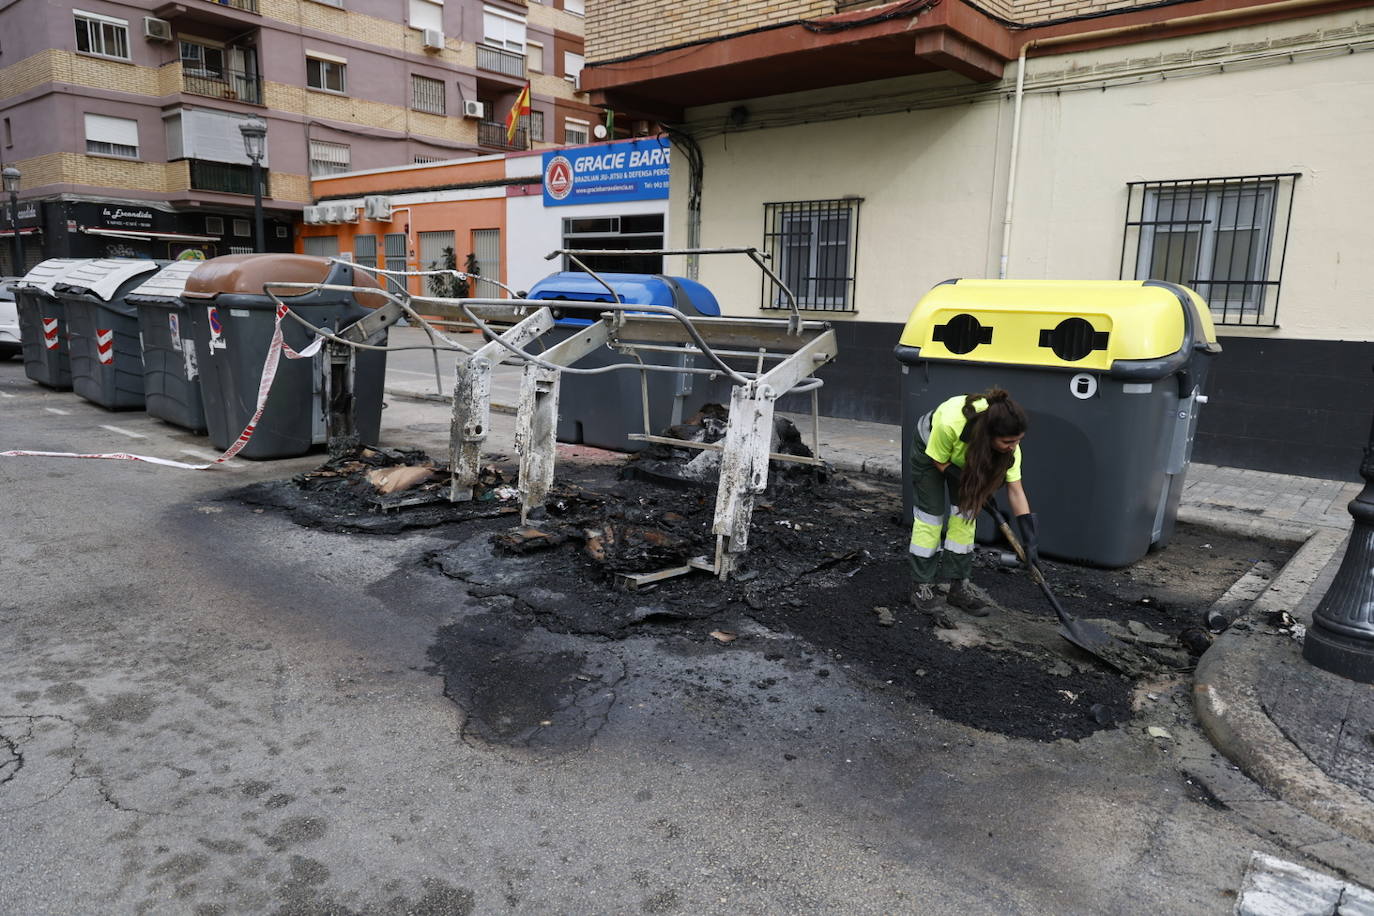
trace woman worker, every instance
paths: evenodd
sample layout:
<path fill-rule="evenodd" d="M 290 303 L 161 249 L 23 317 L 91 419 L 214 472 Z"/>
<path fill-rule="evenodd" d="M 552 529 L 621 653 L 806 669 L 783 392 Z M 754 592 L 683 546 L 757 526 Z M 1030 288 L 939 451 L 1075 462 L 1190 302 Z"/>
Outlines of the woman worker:
<path fill-rule="evenodd" d="M 932 616 L 938 625 L 951 626 L 940 605 L 941 597 L 934 584 L 938 580 L 951 580 L 947 603 L 974 616 L 987 616 L 987 602 L 970 584 L 975 523 L 980 510 L 1005 482 L 1009 501 L 1030 563 L 1038 564 L 1037 525 L 1021 483 L 1021 454 L 1019 445 L 1028 427 L 1027 415 L 1005 390 L 994 388 L 982 394 L 958 395 L 947 400 L 918 420 L 909 459 L 915 504 L 909 559 L 913 580 L 910 597 L 913 607 Z"/>

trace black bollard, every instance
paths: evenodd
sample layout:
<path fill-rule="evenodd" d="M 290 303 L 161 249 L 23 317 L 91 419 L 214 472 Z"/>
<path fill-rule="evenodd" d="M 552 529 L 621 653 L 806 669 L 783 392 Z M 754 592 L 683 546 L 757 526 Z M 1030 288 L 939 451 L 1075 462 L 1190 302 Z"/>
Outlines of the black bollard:
<path fill-rule="evenodd" d="M 1304 642 L 1303 655 L 1308 662 L 1319 668 L 1362 683 L 1374 683 L 1374 425 L 1359 470 L 1366 485 L 1347 508 L 1355 521 L 1342 562 L 1329 588 L 1316 609 Z"/>

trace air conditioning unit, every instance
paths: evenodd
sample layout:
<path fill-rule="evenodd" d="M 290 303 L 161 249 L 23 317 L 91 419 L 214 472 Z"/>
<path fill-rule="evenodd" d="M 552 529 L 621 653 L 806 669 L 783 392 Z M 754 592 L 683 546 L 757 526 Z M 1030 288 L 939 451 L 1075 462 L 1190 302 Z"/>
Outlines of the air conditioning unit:
<path fill-rule="evenodd" d="M 367 219 L 372 220 L 389 222 L 392 217 L 391 199 L 384 196 L 366 196 L 364 200 L 364 214 Z"/>
<path fill-rule="evenodd" d="M 423 31 L 423 45 L 426 50 L 442 50 L 445 46 L 445 38 L 444 34 L 440 29 L 430 28 L 425 28 Z"/>
<path fill-rule="evenodd" d="M 337 224 L 344 221 L 344 209 L 338 205 L 330 204 L 322 206 L 323 212 L 323 222 L 330 224 Z"/>
<path fill-rule="evenodd" d="M 310 225 L 318 225 L 325 222 L 325 215 L 326 207 L 322 206 L 312 206 L 308 205 L 304 207 L 303 219 L 305 224 Z"/>
<path fill-rule="evenodd" d="M 167 20 L 150 16 L 143 17 L 144 35 L 146 39 L 154 41 L 169 42 L 173 40 L 172 24 Z"/>
<path fill-rule="evenodd" d="M 345 204 L 340 206 L 341 215 L 344 222 L 355 223 L 359 221 L 359 208 L 354 204 Z"/>
<path fill-rule="evenodd" d="M 467 118 L 485 119 L 486 115 L 485 105 L 483 102 L 475 100 L 464 100 L 463 107 L 463 116 Z"/>

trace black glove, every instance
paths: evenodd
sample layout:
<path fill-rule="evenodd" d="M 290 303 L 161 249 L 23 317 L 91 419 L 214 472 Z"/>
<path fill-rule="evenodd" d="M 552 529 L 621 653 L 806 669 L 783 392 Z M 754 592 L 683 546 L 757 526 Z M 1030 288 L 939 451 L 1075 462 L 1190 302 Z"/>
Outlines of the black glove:
<path fill-rule="evenodd" d="M 1039 566 L 1037 519 L 1035 513 L 1027 513 L 1016 517 L 1016 520 L 1027 562 L 1030 567 L 1035 568 Z"/>

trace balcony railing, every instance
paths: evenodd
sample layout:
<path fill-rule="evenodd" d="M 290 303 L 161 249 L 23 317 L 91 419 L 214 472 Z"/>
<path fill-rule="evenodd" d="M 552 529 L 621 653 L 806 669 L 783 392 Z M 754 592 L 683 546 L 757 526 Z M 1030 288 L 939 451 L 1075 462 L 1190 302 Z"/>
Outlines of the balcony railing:
<path fill-rule="evenodd" d="M 224 163 L 202 160 L 190 160 L 190 185 L 193 190 L 249 195 L 253 194 L 252 179 L 252 167 L 247 165 Z M 262 193 L 264 197 L 270 197 L 269 173 L 267 169 L 262 169 Z"/>
<path fill-rule="evenodd" d="M 523 150 L 528 148 L 528 136 L 525 128 L 517 128 L 513 142 L 507 140 L 507 129 L 505 123 L 489 121 L 479 121 L 478 143 L 482 146 L 511 150 Z"/>
<path fill-rule="evenodd" d="M 182 88 L 186 93 L 215 98 L 240 101 L 255 104 L 262 104 L 262 80 L 257 74 L 226 68 L 216 70 L 196 69 L 183 64 Z"/>
<path fill-rule="evenodd" d="M 477 45 L 477 65 L 478 69 L 518 78 L 524 78 L 526 74 L 526 59 L 524 55 L 484 45 Z"/>
<path fill-rule="evenodd" d="M 254 13 L 259 13 L 258 0 L 209 0 L 207 1 L 215 5 L 225 6 Z"/>

